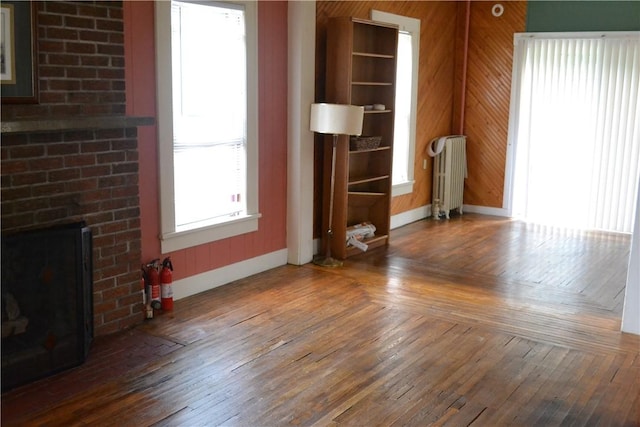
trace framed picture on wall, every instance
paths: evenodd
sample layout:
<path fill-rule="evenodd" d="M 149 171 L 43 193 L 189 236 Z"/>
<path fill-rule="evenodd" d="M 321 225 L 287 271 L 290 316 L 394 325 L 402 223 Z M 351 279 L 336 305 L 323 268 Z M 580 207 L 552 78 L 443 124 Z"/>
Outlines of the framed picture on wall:
<path fill-rule="evenodd" d="M 9 4 L 0 4 L 0 77 L 3 84 L 11 84 L 15 83 L 15 52 L 13 47 L 14 33 L 13 18 L 14 14 L 13 5 Z"/>
<path fill-rule="evenodd" d="M 13 1 L 3 0 L 0 6 L 0 69 L 1 97 L 2 103 L 38 103 L 37 76 L 37 66 L 36 45 L 37 25 L 36 21 L 37 15 L 36 6 L 30 1 Z"/>

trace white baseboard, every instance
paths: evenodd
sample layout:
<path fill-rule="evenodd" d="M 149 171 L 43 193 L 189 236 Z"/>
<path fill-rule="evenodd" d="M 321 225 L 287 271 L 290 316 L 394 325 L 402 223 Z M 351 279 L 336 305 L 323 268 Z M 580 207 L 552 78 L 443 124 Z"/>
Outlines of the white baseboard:
<path fill-rule="evenodd" d="M 415 209 L 391 216 L 391 229 L 395 229 L 419 220 L 433 216 L 432 215 L 432 205 L 430 204 Z M 463 212 L 474 213 L 486 215 L 506 217 L 510 217 L 509 213 L 507 209 L 470 205 L 465 204 L 463 207 Z"/>
<path fill-rule="evenodd" d="M 432 216 L 431 205 L 429 204 L 412 210 L 403 212 L 392 216 L 390 222 L 390 228 L 394 229 L 411 223 Z"/>
<path fill-rule="evenodd" d="M 252 275 L 277 267 L 287 264 L 288 253 L 287 248 L 233 264 L 175 281 L 173 283 L 174 301 L 209 290 Z"/>
<path fill-rule="evenodd" d="M 463 213 L 467 212 L 470 213 L 474 213 L 486 215 L 506 217 L 511 217 L 507 209 L 472 205 L 464 204 L 463 207 Z"/>

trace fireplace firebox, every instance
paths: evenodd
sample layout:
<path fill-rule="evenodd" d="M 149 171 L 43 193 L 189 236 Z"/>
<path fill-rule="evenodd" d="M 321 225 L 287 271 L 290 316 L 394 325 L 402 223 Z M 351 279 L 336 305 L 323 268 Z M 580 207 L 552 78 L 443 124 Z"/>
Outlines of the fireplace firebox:
<path fill-rule="evenodd" d="M 93 336 L 92 231 L 83 222 L 2 236 L 1 253 L 2 340 L 1 344 L 2 366 L 2 391 L 6 390 L 81 364 L 86 360 Z"/>

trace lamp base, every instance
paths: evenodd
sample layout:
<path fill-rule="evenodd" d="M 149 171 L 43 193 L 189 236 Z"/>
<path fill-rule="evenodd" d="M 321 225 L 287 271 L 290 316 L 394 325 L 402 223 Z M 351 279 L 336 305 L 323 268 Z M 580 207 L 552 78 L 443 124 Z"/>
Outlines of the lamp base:
<path fill-rule="evenodd" d="M 313 259 L 313 263 L 320 266 L 333 268 L 334 267 L 341 267 L 343 264 L 343 262 L 334 258 L 325 256 L 318 256 Z"/>

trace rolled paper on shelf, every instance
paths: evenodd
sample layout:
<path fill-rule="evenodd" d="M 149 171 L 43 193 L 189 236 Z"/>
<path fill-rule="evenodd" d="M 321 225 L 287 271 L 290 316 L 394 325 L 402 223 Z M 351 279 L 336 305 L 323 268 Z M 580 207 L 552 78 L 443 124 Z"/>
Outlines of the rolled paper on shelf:
<path fill-rule="evenodd" d="M 347 228 L 346 233 L 347 242 L 347 246 L 352 246 L 364 251 L 368 250 L 368 245 L 362 241 L 365 239 L 375 237 L 376 227 L 372 224 L 368 222 L 364 222 Z"/>

